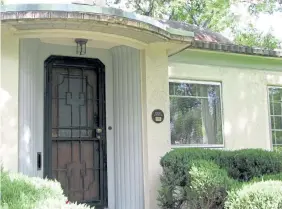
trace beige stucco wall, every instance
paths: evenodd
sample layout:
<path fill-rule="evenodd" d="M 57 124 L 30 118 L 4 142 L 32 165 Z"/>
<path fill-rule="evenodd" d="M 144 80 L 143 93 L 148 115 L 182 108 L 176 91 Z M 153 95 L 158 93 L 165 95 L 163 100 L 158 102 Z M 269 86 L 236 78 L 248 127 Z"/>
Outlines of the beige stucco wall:
<path fill-rule="evenodd" d="M 157 208 L 157 188 L 159 185 L 159 176 L 161 172 L 161 168 L 159 164 L 160 157 L 164 155 L 170 149 L 169 132 L 169 122 L 168 77 L 168 59 L 165 45 L 157 44 L 149 46 L 143 50 L 142 57 L 142 75 L 144 79 L 142 81 L 143 104 L 142 115 L 147 119 L 143 121 L 143 126 L 144 132 L 142 137 L 143 141 L 143 151 L 144 185 L 144 192 L 146 201 L 144 209 Z M 19 114 L 19 70 L 19 38 L 14 36 L 12 32 L 2 28 L 1 51 L 1 144 L 1 148 L 0 152 L 4 162 L 4 166 L 9 169 L 15 171 L 19 171 L 19 150 Z M 165 114 L 165 121 L 160 124 L 152 123 L 151 114 L 154 109 L 162 109 Z M 30 150 L 34 152 L 42 151 L 42 134 L 37 138 L 35 137 L 39 143 L 35 142 L 31 146 Z M 41 102 L 42 104 L 42 97 L 35 102 L 40 104 L 32 115 L 27 117 L 32 120 L 42 113 Z M 41 133 L 42 126 L 42 120 L 34 125 L 39 128 L 23 137 L 21 139 L 29 139 L 33 133 Z M 37 94 L 30 93 L 34 86 L 32 82 L 26 86 L 27 90 L 26 95 L 36 96 Z M 37 56 L 42 57 L 42 55 L 53 51 L 47 48 L 38 52 Z M 33 171 L 25 173 L 31 175 L 42 176 L 42 171 Z M 41 64 L 36 65 L 31 62 L 31 66 L 39 69 L 36 74 L 41 72 L 40 68 Z M 2 100 L 2 95 L 7 95 L 7 101 Z M 42 86 L 38 86 L 37 90 L 42 91 Z M 65 51 L 67 54 L 76 52 L 74 51 Z M 61 54 L 58 48 L 55 54 Z M 42 76 L 37 79 L 43 80 Z M 30 110 L 24 114 L 29 114 Z"/>
<path fill-rule="evenodd" d="M 1 134 L 0 154 L 1 162 L 6 170 L 7 169 L 14 171 L 18 171 L 18 80 L 19 58 L 19 40 L 17 37 L 13 36 L 11 32 L 3 27 L 1 29 L 1 72 L 0 95 L 0 104 L 1 126 L 0 124 Z"/>
<path fill-rule="evenodd" d="M 145 209 L 158 209 L 157 202 L 158 190 L 160 183 L 159 178 L 162 171 L 160 164 L 159 165 L 160 159 L 164 154 L 170 150 L 170 142 L 169 107 L 168 78 L 168 61 L 167 52 L 161 44 L 153 44 L 144 50 L 143 56 L 142 77 L 143 111 L 143 149 L 145 188 Z M 151 115 L 154 109 L 159 109 L 163 110 L 165 116 L 163 122 L 159 124 L 153 122 Z"/>
<path fill-rule="evenodd" d="M 145 209 L 158 209 L 156 198 L 157 199 L 159 183 L 159 178 L 162 170 L 159 164 L 160 159 L 165 153 L 171 149 L 170 143 L 169 106 L 168 81 L 169 77 L 175 79 L 187 79 L 211 81 L 218 81 L 222 82 L 222 87 L 224 130 L 225 147 L 229 149 L 248 148 L 254 147 L 270 149 L 271 145 L 269 127 L 267 89 L 267 85 L 282 85 L 282 73 L 244 68 L 235 68 L 192 64 L 176 63 L 174 62 L 168 63 L 168 57 L 164 46 L 160 44 L 152 44 L 142 51 L 141 56 L 142 64 L 142 88 L 143 150 Z M 1 117 L 1 142 L 0 153 L 5 166 L 10 169 L 16 171 L 18 170 L 18 86 L 19 52 L 19 39 L 6 30 L 2 29 L 1 46 L 1 99 L 0 103 Z M 154 109 L 163 109 L 165 116 L 164 122 L 158 124 L 154 123 L 151 118 L 151 114 Z"/>
<path fill-rule="evenodd" d="M 260 148 L 269 149 L 272 147 L 271 142 L 268 109 L 268 98 L 267 85 L 282 85 L 282 72 L 275 72 L 242 68 L 232 68 L 216 66 L 200 65 L 195 65 L 180 63 L 169 63 L 169 77 L 172 79 L 188 79 L 203 81 L 218 81 L 222 83 L 223 118 L 224 126 L 224 134 L 225 148 L 229 149 L 252 148 Z"/>

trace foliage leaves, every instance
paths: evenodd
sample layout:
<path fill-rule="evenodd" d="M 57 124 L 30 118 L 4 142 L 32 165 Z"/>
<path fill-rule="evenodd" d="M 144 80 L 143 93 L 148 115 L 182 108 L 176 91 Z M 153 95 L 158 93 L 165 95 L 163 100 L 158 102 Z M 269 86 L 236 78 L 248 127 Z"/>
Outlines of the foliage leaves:
<path fill-rule="evenodd" d="M 262 13 L 272 14 L 273 12 L 280 11 L 282 12 L 282 1 L 280 0 L 254 1 L 232 0 L 128 0 L 127 3 L 128 7 L 133 8 L 134 11 L 140 14 L 162 19 L 167 19 L 189 23 L 205 29 L 209 29 L 216 32 L 222 32 L 227 29 L 231 30 L 235 38 L 234 43 L 241 45 L 252 46 L 270 49 L 274 49 L 279 47 L 279 41 L 273 36 L 271 32 L 264 34 L 254 29 L 249 25 L 245 30 L 237 29 L 240 22 L 237 16 L 231 12 L 231 6 L 237 4 L 244 3 L 248 9 L 249 13 L 254 17 L 258 16 Z M 120 0 L 115 0 L 115 3 L 120 3 Z"/>
<path fill-rule="evenodd" d="M 63 191 L 59 183 L 55 181 L 33 177 L 28 177 L 24 175 L 20 174 L 16 174 L 10 173 L 1 169 L 0 180 L 1 178 L 1 199 L 0 208 L 19 209 L 44 209 L 53 208 L 76 209 L 90 209 L 90 207 L 83 204 L 78 204 L 73 203 L 67 204 L 66 203 L 67 198 L 64 196 Z"/>
<path fill-rule="evenodd" d="M 278 39 L 276 38 L 269 32 L 266 34 L 263 33 L 254 28 L 250 27 L 249 29 L 244 31 L 240 31 L 236 34 L 234 42 L 240 45 L 243 45 L 252 47 L 256 47 L 270 49 L 276 49 L 280 43 Z"/>
<path fill-rule="evenodd" d="M 244 184 L 248 185 L 258 181 L 267 180 L 282 180 L 282 153 L 255 149 L 230 151 L 194 148 L 183 148 L 174 150 L 166 154 L 161 160 L 161 165 L 163 168 L 163 172 L 161 176 L 161 187 L 159 191 L 159 204 L 162 209 L 180 209 L 184 208 L 195 209 L 220 209 L 224 208 L 224 204 L 228 192 L 240 190 Z"/>
<path fill-rule="evenodd" d="M 178 21 L 183 21 L 200 27 L 201 28 L 210 29 L 213 31 L 223 31 L 226 27 L 230 27 L 233 22 L 232 21 L 234 17 L 230 10 L 230 5 L 231 5 L 229 0 L 191 0 L 187 1 L 178 1 L 177 4 L 174 4 L 171 9 L 170 19 Z"/>
<path fill-rule="evenodd" d="M 254 1 L 249 4 L 248 9 L 251 14 L 256 15 L 260 14 L 261 13 L 265 13 L 272 14 L 274 12 L 278 11 L 282 11 L 282 1 L 280 0 L 265 0 L 263 1 Z"/>
<path fill-rule="evenodd" d="M 272 181 L 258 182 L 251 184 L 244 185 L 241 189 L 234 191 L 230 192 L 226 201 L 225 206 L 226 209 L 252 209 L 256 208 L 263 209 L 281 209 L 282 207 L 282 182 L 281 180 L 279 181 Z"/>

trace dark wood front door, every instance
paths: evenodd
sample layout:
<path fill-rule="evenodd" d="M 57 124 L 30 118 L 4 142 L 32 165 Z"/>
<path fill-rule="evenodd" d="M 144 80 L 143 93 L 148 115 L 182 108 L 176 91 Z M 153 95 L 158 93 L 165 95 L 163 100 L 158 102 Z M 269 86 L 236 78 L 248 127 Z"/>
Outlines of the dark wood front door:
<path fill-rule="evenodd" d="M 71 202 L 79 202 L 94 205 L 106 206 L 107 202 L 106 155 L 105 115 L 105 81 L 104 66 L 99 60 L 91 59 L 52 56 L 45 61 L 46 76 L 45 109 L 45 121 L 44 168 L 45 176 L 55 179 L 60 182 L 65 194 Z"/>

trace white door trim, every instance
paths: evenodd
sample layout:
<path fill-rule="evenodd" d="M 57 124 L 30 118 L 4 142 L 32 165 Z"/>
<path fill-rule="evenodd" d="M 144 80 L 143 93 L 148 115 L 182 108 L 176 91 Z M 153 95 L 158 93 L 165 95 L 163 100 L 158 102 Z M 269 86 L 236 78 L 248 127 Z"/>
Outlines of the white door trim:
<path fill-rule="evenodd" d="M 111 62 L 109 67 L 106 67 L 105 72 L 106 76 L 105 74 L 106 82 L 105 80 L 106 92 L 106 118 L 107 150 L 107 170 L 108 180 L 107 184 L 108 194 L 108 209 L 115 209 L 115 170 L 114 143 L 114 110 L 113 97 L 114 99 L 113 90 L 113 71 L 112 62 Z M 110 130 L 109 126 L 113 128 Z"/>

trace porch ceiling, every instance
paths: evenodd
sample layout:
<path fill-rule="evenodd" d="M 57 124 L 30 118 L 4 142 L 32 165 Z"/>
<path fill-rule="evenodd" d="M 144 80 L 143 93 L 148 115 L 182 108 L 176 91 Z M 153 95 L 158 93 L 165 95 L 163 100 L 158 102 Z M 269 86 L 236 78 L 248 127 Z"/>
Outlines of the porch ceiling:
<path fill-rule="evenodd" d="M 118 9 L 85 5 L 79 5 L 69 4 L 65 5 L 37 4 L 18 4 L 14 5 L 6 5 L 1 7 L 1 23 L 9 25 L 18 31 L 26 31 L 48 29 L 62 29 L 80 31 L 90 31 L 115 35 L 134 39 L 147 44 L 158 42 L 189 42 L 193 39 L 194 33 L 187 31 L 174 29 L 170 28 L 154 19 L 136 14 L 123 11 Z"/>
<path fill-rule="evenodd" d="M 62 29 L 82 31 L 91 31 L 96 32 L 116 35 L 135 39 L 142 42 L 149 44 L 155 42 L 164 41 L 165 39 L 164 37 L 157 35 L 153 35 L 149 32 L 143 32 L 137 29 L 128 28 L 121 25 L 102 23 L 95 21 L 68 20 L 66 19 L 65 21 L 60 19 L 54 20 L 36 20 L 28 19 L 30 20 L 14 21 L 10 21 L 9 24 L 13 26 L 17 30 L 22 31 L 26 30 L 49 29 Z"/>

